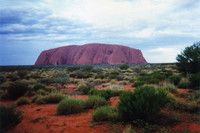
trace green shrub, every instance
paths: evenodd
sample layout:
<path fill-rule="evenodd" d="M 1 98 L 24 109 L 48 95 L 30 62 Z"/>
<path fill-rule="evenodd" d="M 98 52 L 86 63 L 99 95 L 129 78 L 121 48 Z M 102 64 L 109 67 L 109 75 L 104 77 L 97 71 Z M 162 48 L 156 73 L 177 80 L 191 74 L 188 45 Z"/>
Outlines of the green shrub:
<path fill-rule="evenodd" d="M 31 102 L 27 99 L 29 98 L 23 97 L 21 97 L 17 99 L 16 104 L 17 105 L 22 105 L 29 104 Z"/>
<path fill-rule="evenodd" d="M 29 89 L 27 84 L 26 84 L 22 82 L 14 82 L 16 83 L 12 83 L 8 88 L 8 93 L 11 99 L 15 99 L 14 100 L 24 95 L 28 90 Z"/>
<path fill-rule="evenodd" d="M 169 82 L 173 83 L 174 85 L 178 85 L 179 81 L 180 83 L 181 77 L 178 75 L 173 75 L 168 78 Z"/>
<path fill-rule="evenodd" d="M 192 103 L 182 103 L 177 101 L 175 102 L 169 102 L 171 103 L 167 106 L 171 109 L 173 109 L 171 108 L 181 110 L 191 113 L 200 113 L 200 107 Z"/>
<path fill-rule="evenodd" d="M 90 90 L 89 93 L 91 95 L 97 95 L 106 99 L 107 100 L 111 97 L 115 96 L 119 96 L 120 95 L 122 91 L 116 90 L 107 89 L 105 90 L 99 90 L 94 88 Z"/>
<path fill-rule="evenodd" d="M 127 125 L 129 126 L 126 126 L 125 130 L 121 133 L 135 133 L 137 132 L 133 129 L 132 129 L 131 125 Z"/>
<path fill-rule="evenodd" d="M 16 125 L 21 122 L 22 116 L 21 117 L 21 112 L 17 111 L 16 110 L 14 106 L 10 107 L 5 107 L 0 105 L 0 131 L 3 131 L 10 128 L 11 127 Z"/>
<path fill-rule="evenodd" d="M 40 90 L 37 90 L 36 94 L 41 95 L 47 95 L 48 93 L 48 92 L 42 89 L 38 89 Z"/>
<path fill-rule="evenodd" d="M 200 99 L 200 90 L 197 90 L 194 94 L 194 98 L 196 99 Z"/>
<path fill-rule="evenodd" d="M 95 78 L 99 78 L 102 79 L 106 77 L 102 74 L 100 73 L 99 73 L 96 75 L 95 74 Z"/>
<path fill-rule="evenodd" d="M 81 65 L 81 70 L 84 71 L 85 71 L 89 72 L 93 70 L 93 66 L 89 64 L 87 64 L 82 66 Z"/>
<path fill-rule="evenodd" d="M 46 86 L 44 89 L 45 91 L 50 92 L 56 92 L 56 88 L 52 86 Z"/>
<path fill-rule="evenodd" d="M 35 86 L 34 84 L 33 90 L 36 91 L 40 89 L 44 89 L 45 87 L 45 85 L 43 84 L 36 84 Z"/>
<path fill-rule="evenodd" d="M 91 109 L 89 108 L 94 108 L 94 109 L 98 107 L 107 105 L 107 101 L 102 97 L 98 96 L 93 95 L 95 96 L 90 96 L 85 102 L 85 108 Z"/>
<path fill-rule="evenodd" d="M 60 93 L 49 93 L 49 94 L 45 96 L 41 96 L 36 99 L 35 102 L 38 104 L 55 103 L 58 103 L 62 100 L 66 98 L 66 96 Z"/>
<path fill-rule="evenodd" d="M 177 93 L 177 87 L 173 84 L 169 83 L 165 83 L 163 86 L 164 89 L 172 93 Z"/>
<path fill-rule="evenodd" d="M 84 94 L 88 94 L 92 87 L 88 84 L 86 83 L 82 83 L 77 86 L 79 87 L 77 87 L 79 91 L 80 91 Z"/>
<path fill-rule="evenodd" d="M 129 68 L 128 64 L 123 64 L 119 66 L 121 70 L 125 70 Z"/>
<path fill-rule="evenodd" d="M 200 89 L 200 73 L 196 73 L 198 74 L 193 74 L 189 79 L 191 83 L 191 86 L 196 89 Z"/>
<path fill-rule="evenodd" d="M 92 77 L 92 73 L 83 71 L 77 71 L 72 74 L 75 74 L 71 77 L 82 78 L 87 78 Z"/>
<path fill-rule="evenodd" d="M 80 66 L 75 65 L 67 67 L 67 69 L 70 73 L 71 72 L 75 71 L 80 70 Z"/>
<path fill-rule="evenodd" d="M 19 76 L 11 74 L 6 77 L 12 81 L 15 81 L 19 79 L 20 79 Z"/>
<path fill-rule="evenodd" d="M 54 74 L 53 72 L 52 77 L 57 78 L 68 78 L 68 75 L 66 71 L 54 71 Z"/>
<path fill-rule="evenodd" d="M 178 88 L 182 88 L 187 89 L 185 88 L 190 88 L 191 84 L 189 80 L 189 79 L 186 78 L 182 78 L 178 84 Z"/>
<path fill-rule="evenodd" d="M 31 101 L 33 103 L 35 103 L 38 98 L 43 96 L 39 94 L 38 94 L 34 96 L 33 97 Z"/>
<path fill-rule="evenodd" d="M 110 71 L 109 78 L 112 79 L 117 78 L 119 74 L 119 72 L 117 71 L 112 71 L 111 73 Z"/>
<path fill-rule="evenodd" d="M 68 82 L 69 81 L 69 77 L 62 77 L 60 78 L 44 78 L 39 81 L 42 83 L 49 84 L 53 83 L 57 83 L 64 84 Z"/>
<path fill-rule="evenodd" d="M 118 106 L 118 110 L 122 118 L 126 121 L 131 121 L 135 119 L 151 120 L 155 118 L 160 111 L 161 108 L 163 107 L 169 102 L 168 93 L 164 90 L 163 89 L 154 87 L 154 86 L 147 85 L 135 89 L 135 91 L 133 92 L 127 91 L 129 92 L 123 92 L 120 96 L 120 101 Z"/>
<path fill-rule="evenodd" d="M 85 105 L 84 101 L 80 100 L 81 99 L 67 98 L 69 99 L 65 99 L 60 102 L 57 107 L 57 114 L 60 115 L 66 115 L 71 114 L 78 113 L 82 111 L 83 111 Z"/>
<path fill-rule="evenodd" d="M 21 79 L 25 78 L 26 74 L 27 76 L 27 71 L 18 71 L 17 74 Z"/>
<path fill-rule="evenodd" d="M 134 87 L 138 87 L 144 85 L 146 83 L 143 81 L 135 81 L 132 86 Z"/>
<path fill-rule="evenodd" d="M 1 84 L 6 81 L 6 78 L 4 76 L 0 76 L 0 84 Z"/>
<path fill-rule="evenodd" d="M 110 85 L 110 87 L 109 85 L 107 89 L 116 90 L 122 90 L 123 88 L 123 86 L 121 85 Z"/>
<path fill-rule="evenodd" d="M 114 107 L 110 106 L 103 106 L 105 107 L 101 107 L 97 108 L 92 116 L 93 121 L 97 122 L 100 121 L 117 121 L 119 117 L 118 118 L 118 113 L 116 109 Z"/>

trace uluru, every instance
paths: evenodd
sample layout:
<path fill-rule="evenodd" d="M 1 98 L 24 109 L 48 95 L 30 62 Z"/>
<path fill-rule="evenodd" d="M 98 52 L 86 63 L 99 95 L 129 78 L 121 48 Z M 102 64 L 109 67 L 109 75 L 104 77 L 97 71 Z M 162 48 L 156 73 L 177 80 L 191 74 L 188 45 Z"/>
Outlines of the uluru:
<path fill-rule="evenodd" d="M 71 64 L 75 65 L 88 64 L 120 64 L 129 63 L 146 64 L 147 62 L 143 56 L 141 50 L 132 48 L 126 46 L 118 45 L 105 44 L 95 43 L 90 43 L 92 44 L 78 45 L 70 45 L 42 51 L 34 65 L 56 65 Z"/>

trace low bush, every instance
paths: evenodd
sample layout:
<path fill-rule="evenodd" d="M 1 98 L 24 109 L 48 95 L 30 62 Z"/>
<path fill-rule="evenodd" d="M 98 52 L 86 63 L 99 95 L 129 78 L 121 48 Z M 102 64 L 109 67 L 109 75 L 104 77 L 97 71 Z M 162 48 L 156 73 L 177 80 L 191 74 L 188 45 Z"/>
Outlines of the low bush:
<path fill-rule="evenodd" d="M 173 75 L 168 78 L 169 82 L 175 84 L 173 85 L 178 85 L 179 81 L 180 83 L 181 77 L 178 75 Z"/>
<path fill-rule="evenodd" d="M 196 73 L 198 74 L 193 74 L 189 79 L 191 83 L 192 88 L 196 89 L 200 89 L 200 73 Z"/>
<path fill-rule="evenodd" d="M 9 81 L 15 81 L 20 79 L 20 77 L 14 74 L 11 74 L 6 77 L 9 79 L 11 80 Z"/>
<path fill-rule="evenodd" d="M 177 93 L 177 87 L 173 84 L 169 83 L 165 83 L 164 85 L 163 83 L 163 88 L 168 91 L 172 93 Z"/>
<path fill-rule="evenodd" d="M 135 81 L 132 86 L 133 87 L 138 87 L 144 85 L 146 83 L 143 81 Z"/>
<path fill-rule="evenodd" d="M 0 131 L 2 131 L 2 132 L 7 129 L 9 129 L 9 128 L 14 126 L 21 122 L 22 118 L 21 112 L 17 111 L 14 106 L 10 107 L 5 107 L 0 105 Z"/>
<path fill-rule="evenodd" d="M 47 95 L 48 93 L 48 92 L 42 89 L 38 89 L 40 90 L 37 90 L 36 94 L 41 95 Z"/>
<path fill-rule="evenodd" d="M 38 98 L 43 96 L 39 94 L 37 94 L 34 96 L 33 97 L 31 101 L 33 103 L 35 103 Z"/>
<path fill-rule="evenodd" d="M 136 131 L 130 126 L 132 125 L 127 125 L 129 126 L 126 126 L 125 131 L 124 129 L 122 133 L 136 133 Z"/>
<path fill-rule="evenodd" d="M 46 91 L 51 93 L 52 92 L 56 92 L 56 88 L 52 86 L 47 86 L 43 89 Z"/>
<path fill-rule="evenodd" d="M 96 107 L 104 106 L 108 104 L 107 102 L 103 97 L 97 96 L 93 95 L 95 96 L 90 96 L 85 102 L 85 108 L 89 109 L 93 108 L 92 109 L 98 108 Z"/>
<path fill-rule="evenodd" d="M 71 114 L 78 113 L 82 111 L 83 111 L 85 104 L 85 102 L 83 100 L 71 98 L 68 98 L 63 100 L 58 104 L 57 109 L 57 114 L 60 115 L 66 115 Z"/>
<path fill-rule="evenodd" d="M 0 84 L 1 84 L 6 81 L 6 78 L 5 77 L 0 75 Z"/>
<path fill-rule="evenodd" d="M 75 71 L 80 70 L 80 66 L 75 65 L 67 67 L 67 69 L 70 73 L 71 72 Z"/>
<path fill-rule="evenodd" d="M 119 73 L 118 71 L 113 71 L 109 73 L 109 77 L 110 79 L 114 79 L 118 77 Z"/>
<path fill-rule="evenodd" d="M 28 71 L 17 71 L 17 75 L 22 79 L 25 78 L 28 73 L 26 72 Z"/>
<path fill-rule="evenodd" d="M 110 85 L 110 87 L 109 85 L 107 89 L 116 90 L 122 90 L 123 88 L 123 86 L 121 85 Z"/>
<path fill-rule="evenodd" d="M 58 103 L 62 100 L 66 98 L 66 96 L 60 93 L 49 93 L 48 95 L 44 96 L 40 96 L 34 101 L 38 104 L 42 104 L 51 103 Z"/>
<path fill-rule="evenodd" d="M 77 88 L 78 88 L 78 90 L 82 92 L 84 94 L 88 94 L 92 87 L 88 84 L 86 83 L 80 83 Z"/>
<path fill-rule="evenodd" d="M 140 119 L 149 121 L 154 119 L 159 113 L 161 108 L 163 107 L 169 102 L 168 93 L 164 90 L 163 89 L 148 85 L 134 89 L 136 90 L 133 92 L 127 91 L 129 92 L 123 92 L 120 96 L 120 101 L 118 107 L 119 114 L 120 114 L 123 120 L 127 121 L 131 121 L 135 119 Z"/>
<path fill-rule="evenodd" d="M 45 89 L 45 85 L 43 84 L 37 84 L 33 86 L 33 90 L 36 91 L 40 89 Z"/>
<path fill-rule="evenodd" d="M 82 78 L 87 78 L 92 77 L 92 73 L 83 71 L 77 71 L 72 74 L 74 75 L 70 75 L 71 77 Z"/>
<path fill-rule="evenodd" d="M 96 78 L 104 79 L 105 77 L 103 74 L 99 73 L 95 75 L 95 79 Z"/>
<path fill-rule="evenodd" d="M 40 80 L 40 82 L 45 84 L 58 83 L 63 84 L 68 82 L 69 81 L 69 77 L 63 77 L 59 78 L 44 78 Z"/>
<path fill-rule="evenodd" d="M 17 99 L 16 104 L 16 105 L 20 106 L 18 105 L 22 105 L 29 104 L 30 103 L 29 99 L 25 97 L 21 97 Z"/>
<path fill-rule="evenodd" d="M 123 64 L 118 67 L 122 70 L 125 70 L 129 68 L 129 65 L 127 64 Z"/>
<path fill-rule="evenodd" d="M 8 93 L 11 99 L 15 99 L 14 100 L 22 96 L 27 92 L 29 88 L 28 89 L 28 84 L 26 84 L 22 82 L 14 82 L 16 83 L 12 83 L 8 88 Z"/>
<path fill-rule="evenodd" d="M 104 90 L 99 90 L 94 88 L 90 90 L 89 93 L 91 95 L 97 95 L 106 99 L 107 100 L 111 97 L 115 96 L 119 96 L 122 92 L 123 91 L 115 90 L 108 89 Z"/>
<path fill-rule="evenodd" d="M 168 106 L 168 108 L 172 109 L 176 109 L 185 111 L 191 113 L 195 113 L 199 114 L 200 112 L 200 107 L 192 103 L 182 103 L 177 101 L 175 102 L 171 102 Z"/>
<path fill-rule="evenodd" d="M 118 120 L 119 119 L 117 110 L 113 107 L 111 106 L 103 106 L 105 107 L 101 107 L 97 108 L 92 116 L 93 121 L 97 122 L 100 121 L 113 121 L 113 122 Z"/>
<path fill-rule="evenodd" d="M 84 71 L 85 71 L 89 72 L 93 70 L 93 65 L 87 64 L 82 66 L 81 65 L 81 70 Z"/>
<path fill-rule="evenodd" d="M 191 84 L 188 78 L 182 78 L 178 84 L 178 88 L 184 88 L 184 89 L 192 87 L 191 86 Z"/>

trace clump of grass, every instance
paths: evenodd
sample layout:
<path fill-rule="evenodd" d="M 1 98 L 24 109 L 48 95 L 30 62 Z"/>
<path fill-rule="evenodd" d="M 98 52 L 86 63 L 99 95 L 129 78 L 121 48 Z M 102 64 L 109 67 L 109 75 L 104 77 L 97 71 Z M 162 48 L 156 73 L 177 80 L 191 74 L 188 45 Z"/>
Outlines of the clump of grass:
<path fill-rule="evenodd" d="M 85 104 L 83 100 L 72 98 L 68 98 L 63 100 L 58 104 L 57 109 L 57 114 L 60 115 L 66 115 L 71 114 L 78 113 L 82 111 L 83 111 Z"/>
<path fill-rule="evenodd" d="M 119 90 L 113 90 L 109 89 L 103 90 L 99 90 L 94 88 L 90 90 L 89 93 L 91 95 L 97 95 L 102 97 L 106 99 L 107 101 L 110 97 L 117 96 L 118 96 L 123 92 Z"/>
<path fill-rule="evenodd" d="M 130 126 L 132 125 L 127 125 L 125 129 L 122 133 L 136 133 L 136 131 Z"/>
<path fill-rule="evenodd" d="M 0 131 L 2 131 L 2 132 L 7 129 L 16 125 L 21 122 L 22 118 L 21 112 L 17 111 L 15 107 L 13 106 L 9 107 L 5 107 L 0 105 Z"/>
<path fill-rule="evenodd" d="M 78 90 L 82 92 L 84 94 L 88 94 L 92 87 L 88 84 L 84 82 L 81 82 L 78 86 Z"/>
<path fill-rule="evenodd" d="M 38 96 L 37 99 L 36 97 L 34 101 L 38 104 L 54 103 L 58 103 L 65 98 L 66 98 L 66 96 L 60 93 L 56 92 L 54 93 L 49 93 L 48 95 L 44 96 Z"/>
<path fill-rule="evenodd" d="M 38 89 L 40 90 L 37 90 L 36 94 L 41 95 L 47 95 L 48 93 L 48 92 L 42 89 Z"/>
<path fill-rule="evenodd" d="M 16 105 L 20 106 L 18 105 L 22 105 L 29 104 L 30 103 L 29 99 L 25 97 L 21 97 L 17 99 L 16 104 Z"/>
<path fill-rule="evenodd" d="M 180 83 L 181 77 L 178 75 L 171 75 L 173 76 L 169 76 L 168 80 L 169 82 L 175 84 L 173 85 L 178 85 L 179 81 Z"/>
<path fill-rule="evenodd" d="M 28 84 L 27 84 L 23 82 L 14 82 L 16 83 L 12 83 L 8 88 L 8 93 L 10 97 L 10 98 L 15 100 L 20 97 L 24 95 L 28 90 L 29 88 L 28 89 Z"/>
<path fill-rule="evenodd" d="M 138 87 L 144 85 L 146 83 L 143 81 L 135 81 L 132 86 L 133 87 Z"/>
<path fill-rule="evenodd" d="M 190 88 L 191 84 L 188 78 L 182 78 L 178 84 L 179 89 L 180 88 L 185 88 L 183 89 Z"/>
<path fill-rule="evenodd" d="M 85 102 L 85 108 L 94 108 L 94 109 L 98 107 L 107 105 L 107 101 L 102 97 L 98 96 L 93 95 L 95 96 L 90 96 Z"/>
<path fill-rule="evenodd" d="M 168 108 L 170 108 L 171 110 L 171 108 L 185 111 L 191 113 L 195 113 L 199 114 L 200 112 L 200 107 L 198 106 L 194 103 L 193 102 L 189 103 L 182 103 L 178 101 L 174 101 L 176 102 L 170 102 L 170 105 L 169 103 Z"/>
<path fill-rule="evenodd" d="M 123 86 L 121 85 L 111 85 L 106 89 L 117 90 L 122 90 L 123 88 Z"/>
<path fill-rule="evenodd" d="M 100 121 L 116 121 L 119 117 L 118 118 L 118 113 L 116 109 L 114 107 L 110 106 L 103 106 L 105 107 L 100 107 L 96 109 L 96 110 L 92 116 L 93 121 L 97 122 Z"/>
<path fill-rule="evenodd" d="M 168 83 L 164 83 L 163 86 L 164 89 L 172 93 L 177 93 L 177 88 L 174 84 Z"/>

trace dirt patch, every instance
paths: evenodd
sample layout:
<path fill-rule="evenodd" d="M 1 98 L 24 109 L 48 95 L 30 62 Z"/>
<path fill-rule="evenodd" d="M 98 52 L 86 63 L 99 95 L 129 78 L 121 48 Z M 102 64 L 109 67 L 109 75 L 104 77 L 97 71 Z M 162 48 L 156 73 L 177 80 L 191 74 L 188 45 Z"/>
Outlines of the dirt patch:
<path fill-rule="evenodd" d="M 97 125 L 93 124 L 92 123 L 92 117 L 91 117 L 94 110 L 85 110 L 85 111 L 78 114 L 73 114 L 65 116 L 57 116 L 56 113 L 56 109 L 57 105 L 53 104 L 40 105 L 32 104 L 30 105 L 26 105 L 18 107 L 18 110 L 22 111 L 24 117 L 21 123 L 19 124 L 14 128 L 6 132 L 9 133 L 59 133 L 61 132 L 66 133 L 84 133 L 82 132 L 89 133 L 98 133 L 109 132 L 109 123 L 102 122 L 102 123 Z"/>
<path fill-rule="evenodd" d="M 69 97 L 80 99 L 85 100 L 88 98 L 88 95 L 69 95 Z"/>

